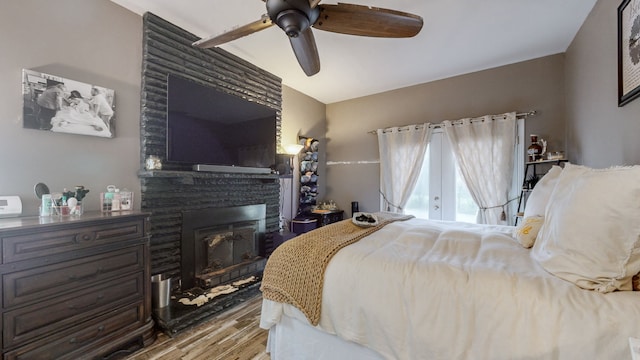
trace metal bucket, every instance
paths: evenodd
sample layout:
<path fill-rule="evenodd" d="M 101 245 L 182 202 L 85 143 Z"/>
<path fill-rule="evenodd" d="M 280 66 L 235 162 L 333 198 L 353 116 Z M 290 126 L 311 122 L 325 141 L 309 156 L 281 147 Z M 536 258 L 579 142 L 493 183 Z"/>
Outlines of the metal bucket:
<path fill-rule="evenodd" d="M 164 274 L 158 274 L 151 277 L 152 289 L 152 308 L 157 309 L 162 308 L 168 306 L 170 302 L 171 286 L 171 278 L 167 278 Z"/>

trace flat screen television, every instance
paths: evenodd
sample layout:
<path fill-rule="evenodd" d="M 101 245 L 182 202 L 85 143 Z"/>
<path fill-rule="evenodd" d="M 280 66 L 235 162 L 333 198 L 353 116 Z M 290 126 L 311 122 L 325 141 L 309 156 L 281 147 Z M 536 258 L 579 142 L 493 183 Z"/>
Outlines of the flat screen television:
<path fill-rule="evenodd" d="M 276 162 L 276 110 L 192 81 L 175 75 L 168 75 L 167 84 L 167 150 L 166 157 L 168 161 L 190 165 L 195 171 L 263 172 L 268 174 Z"/>

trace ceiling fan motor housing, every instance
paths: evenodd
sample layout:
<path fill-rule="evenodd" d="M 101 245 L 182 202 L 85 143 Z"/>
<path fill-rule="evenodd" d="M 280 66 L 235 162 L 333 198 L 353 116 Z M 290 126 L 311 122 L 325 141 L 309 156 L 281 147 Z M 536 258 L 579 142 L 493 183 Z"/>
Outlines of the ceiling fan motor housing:
<path fill-rule="evenodd" d="M 267 12 L 272 21 L 282 28 L 289 37 L 296 37 L 310 26 L 314 24 L 319 17 L 320 11 L 317 7 L 311 8 L 308 0 L 267 0 L 266 3 Z"/>

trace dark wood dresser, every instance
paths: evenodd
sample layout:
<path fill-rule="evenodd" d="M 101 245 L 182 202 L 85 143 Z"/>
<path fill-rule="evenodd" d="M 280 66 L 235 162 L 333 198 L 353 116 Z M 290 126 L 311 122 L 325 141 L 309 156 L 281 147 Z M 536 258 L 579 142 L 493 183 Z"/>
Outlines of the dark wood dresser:
<path fill-rule="evenodd" d="M 151 343 L 155 338 L 151 313 L 149 236 L 146 213 L 134 212 L 104 214 L 96 212 L 79 216 L 0 219 L 2 295 L 2 347 L 3 359 L 85 359 L 116 357 Z"/>

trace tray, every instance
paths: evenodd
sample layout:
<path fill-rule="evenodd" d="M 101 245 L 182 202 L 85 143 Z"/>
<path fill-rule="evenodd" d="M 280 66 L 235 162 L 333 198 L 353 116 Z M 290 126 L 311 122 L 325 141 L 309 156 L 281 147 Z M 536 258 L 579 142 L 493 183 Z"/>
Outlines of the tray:
<path fill-rule="evenodd" d="M 355 212 L 352 217 L 352 221 L 355 225 L 363 227 L 369 227 L 378 225 L 378 220 L 377 216 L 371 213 L 361 212 Z M 368 219 L 363 219 L 363 217 L 365 217 Z M 371 222 L 370 219 L 374 219 Z"/>

